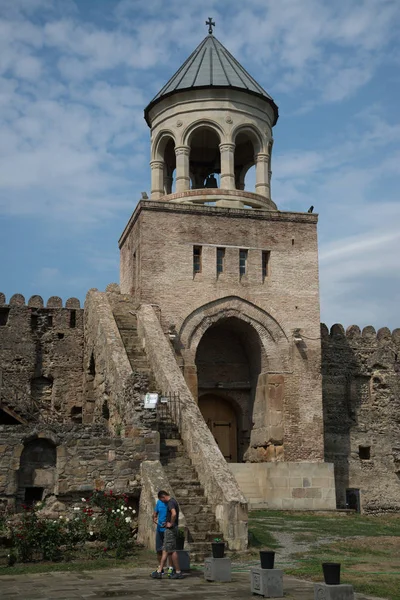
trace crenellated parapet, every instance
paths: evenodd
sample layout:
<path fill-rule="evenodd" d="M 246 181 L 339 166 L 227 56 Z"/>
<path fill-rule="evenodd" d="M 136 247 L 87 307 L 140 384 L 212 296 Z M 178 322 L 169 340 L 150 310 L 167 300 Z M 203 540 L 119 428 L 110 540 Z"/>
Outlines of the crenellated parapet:
<path fill-rule="evenodd" d="M 25 306 L 31 308 L 36 308 L 40 309 L 45 308 L 66 308 L 75 310 L 80 308 L 80 299 L 73 297 L 67 299 L 64 306 L 61 296 L 51 296 L 47 301 L 46 306 L 43 299 L 40 295 L 33 295 L 26 303 L 25 297 L 21 294 L 17 293 L 11 296 L 8 303 L 4 293 L 0 292 L 0 306 L 8 307 L 15 306 L 21 307 Z"/>
<path fill-rule="evenodd" d="M 370 346 L 376 345 L 377 348 L 387 345 L 390 347 L 393 345 L 400 346 L 400 328 L 396 328 L 391 331 L 388 327 L 383 327 L 377 330 L 371 325 L 366 326 L 361 330 L 359 326 L 355 325 L 351 325 L 346 328 L 341 324 L 333 324 L 330 329 L 323 323 L 321 323 L 321 342 L 345 342 L 351 344 Z"/>

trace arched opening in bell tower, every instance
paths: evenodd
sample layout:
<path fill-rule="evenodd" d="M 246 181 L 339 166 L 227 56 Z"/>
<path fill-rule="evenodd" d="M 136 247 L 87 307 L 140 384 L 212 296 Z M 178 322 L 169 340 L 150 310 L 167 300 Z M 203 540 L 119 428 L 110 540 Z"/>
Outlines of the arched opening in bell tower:
<path fill-rule="evenodd" d="M 164 156 L 164 193 L 169 194 L 173 192 L 175 187 L 175 176 L 176 165 L 175 144 L 174 139 L 170 137 L 165 145 Z"/>
<path fill-rule="evenodd" d="M 171 194 L 175 189 L 176 160 L 175 147 L 175 141 L 171 134 L 167 132 L 163 132 L 156 142 L 155 145 L 154 160 L 152 160 L 151 165 L 153 170 L 152 179 L 152 189 L 157 192 L 158 196 L 162 196 L 167 194 Z"/>
<path fill-rule="evenodd" d="M 235 137 L 234 171 L 235 173 L 235 186 L 237 190 L 255 191 L 255 175 L 256 155 L 261 151 L 261 143 L 254 131 L 250 129 L 245 129 L 243 130 L 239 130 Z"/>
<path fill-rule="evenodd" d="M 221 171 L 220 148 L 219 150 L 220 138 L 216 131 L 211 127 L 203 125 L 195 129 L 190 137 L 188 143 L 190 148 L 189 171 L 192 189 L 215 188 L 219 188 L 219 175 Z"/>
<path fill-rule="evenodd" d="M 236 317 L 223 318 L 206 330 L 198 346 L 196 355 L 199 407 L 225 458 L 230 462 L 242 462 L 250 443 L 250 437 L 253 426 L 253 410 L 258 378 L 261 371 L 262 345 L 257 331 L 249 324 Z"/>

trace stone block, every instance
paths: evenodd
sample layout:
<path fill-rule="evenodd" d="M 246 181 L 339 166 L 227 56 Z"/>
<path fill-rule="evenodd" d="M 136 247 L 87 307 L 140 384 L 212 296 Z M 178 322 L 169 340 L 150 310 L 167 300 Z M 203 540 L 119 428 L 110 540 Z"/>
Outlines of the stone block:
<path fill-rule="evenodd" d="M 320 499 L 322 498 L 322 494 L 321 489 L 317 488 L 313 488 L 309 487 L 311 488 L 306 489 L 306 498 L 311 498 Z"/>
<path fill-rule="evenodd" d="M 210 557 L 205 559 L 204 574 L 205 581 L 227 582 L 231 582 L 231 560 L 228 558 L 216 558 Z"/>
<path fill-rule="evenodd" d="M 178 557 L 180 569 L 183 571 L 190 571 L 190 556 L 188 551 L 184 550 L 177 550 Z"/>
<path fill-rule="evenodd" d="M 329 585 L 324 583 L 314 583 L 314 600 L 354 600 L 354 595 L 353 586 L 346 584 L 333 585 Z"/>
<path fill-rule="evenodd" d="M 251 593 L 260 595 L 269 598 L 281 598 L 284 596 L 283 591 L 283 571 L 276 569 L 263 569 L 259 567 L 251 568 Z"/>
<path fill-rule="evenodd" d="M 333 482 L 331 478 L 325 477 L 313 477 L 312 480 L 312 487 L 326 488 L 330 488 L 333 484 Z"/>
<path fill-rule="evenodd" d="M 290 477 L 289 480 L 289 487 L 292 488 L 301 488 L 303 484 L 302 478 L 300 477 Z"/>
<path fill-rule="evenodd" d="M 271 476 L 269 480 L 269 482 L 274 489 L 277 488 L 288 488 L 289 486 L 289 480 L 287 477 L 281 476 Z"/>
<path fill-rule="evenodd" d="M 52 487 L 54 484 L 55 478 L 55 474 L 54 469 L 37 469 L 34 471 L 33 484 L 35 486 L 47 488 Z"/>

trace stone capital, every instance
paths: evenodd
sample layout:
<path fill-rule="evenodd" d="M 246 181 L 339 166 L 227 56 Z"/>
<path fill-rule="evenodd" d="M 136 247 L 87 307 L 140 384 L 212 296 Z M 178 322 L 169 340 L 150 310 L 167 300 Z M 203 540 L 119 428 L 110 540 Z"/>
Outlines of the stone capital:
<path fill-rule="evenodd" d="M 255 155 L 255 162 L 262 162 L 269 163 L 270 157 L 271 156 L 267 153 L 259 153 Z"/>
<path fill-rule="evenodd" d="M 221 143 L 219 146 L 220 152 L 232 152 L 232 154 L 235 150 L 235 144 L 233 143 Z"/>
<path fill-rule="evenodd" d="M 151 162 L 150 160 L 150 165 L 151 169 L 163 169 L 164 167 L 164 161 L 160 160 L 152 160 Z"/>
<path fill-rule="evenodd" d="M 175 147 L 175 154 L 176 156 L 180 155 L 184 155 L 189 156 L 190 152 L 190 146 L 188 146 L 182 145 L 184 146 L 179 146 Z"/>

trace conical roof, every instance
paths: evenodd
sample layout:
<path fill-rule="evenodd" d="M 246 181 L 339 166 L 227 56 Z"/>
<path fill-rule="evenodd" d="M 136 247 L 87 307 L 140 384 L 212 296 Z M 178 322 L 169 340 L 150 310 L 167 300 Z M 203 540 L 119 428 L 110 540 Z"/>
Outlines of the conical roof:
<path fill-rule="evenodd" d="M 199 45 L 179 69 L 153 99 L 145 109 L 145 118 L 150 127 L 149 112 L 152 107 L 163 98 L 184 90 L 212 88 L 227 88 L 245 91 L 251 94 L 256 95 L 264 99 L 272 106 L 275 116 L 274 125 L 278 118 L 278 108 L 272 98 L 254 79 L 213 35 L 209 34 Z"/>

